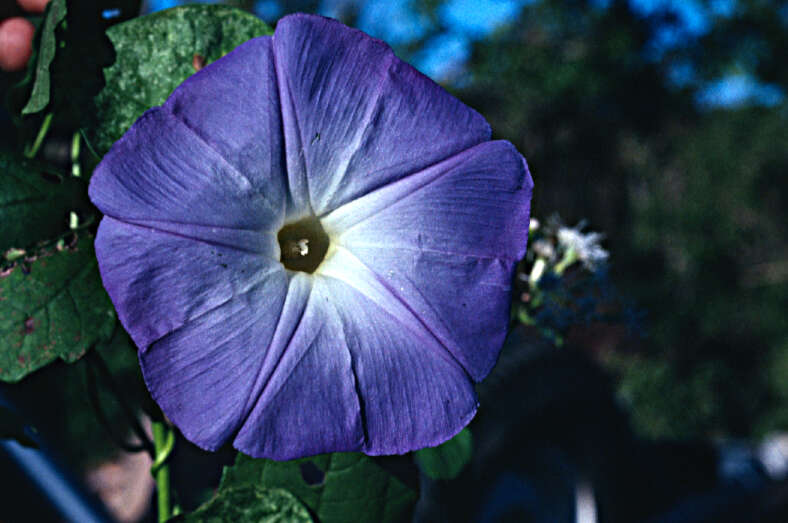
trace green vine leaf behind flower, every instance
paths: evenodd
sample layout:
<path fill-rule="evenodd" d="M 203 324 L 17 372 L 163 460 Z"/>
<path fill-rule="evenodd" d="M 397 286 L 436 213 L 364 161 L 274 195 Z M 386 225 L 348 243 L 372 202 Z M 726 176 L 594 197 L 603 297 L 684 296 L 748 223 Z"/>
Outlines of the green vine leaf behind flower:
<path fill-rule="evenodd" d="M 220 5 L 194 5 L 174 8 L 131 20 L 112 27 L 106 32 L 116 51 L 116 59 L 113 65 L 105 70 L 106 85 L 95 99 L 98 121 L 96 126 L 85 130 L 89 141 L 99 155 L 104 155 L 143 112 L 153 106 L 161 105 L 175 88 L 198 69 L 216 60 L 251 38 L 271 34 L 272 30 L 261 20 L 239 9 Z"/>
<path fill-rule="evenodd" d="M 466 428 L 451 439 L 436 447 L 426 448 L 414 452 L 415 461 L 424 474 L 433 479 L 444 480 L 453 479 L 458 476 L 471 459 L 473 451 L 472 433 Z"/>
<path fill-rule="evenodd" d="M 313 521 L 308 511 L 300 501 L 287 490 L 275 488 L 267 488 L 251 485 L 221 489 L 214 498 L 183 519 L 184 521 L 194 523 L 219 523 L 229 521 L 243 523 L 309 523 Z"/>
<path fill-rule="evenodd" d="M 255 486 L 259 488 L 284 488 L 296 496 L 321 523 L 388 522 L 410 521 L 418 494 L 374 462 L 371 458 L 359 453 L 341 453 L 327 454 L 284 462 L 252 458 L 239 453 L 234 466 L 225 468 L 220 486 L 219 492 L 246 486 Z"/>
<path fill-rule="evenodd" d="M 36 258 L 18 262 L 15 266 L 0 273 L 0 381 L 14 382 L 58 358 L 70 363 L 80 358 L 88 348 L 98 341 L 107 339 L 112 335 L 117 316 L 101 283 L 93 247 L 93 238 L 86 235 L 78 240 L 74 246 L 38 253 Z"/>
<path fill-rule="evenodd" d="M 11 248 L 25 249 L 42 240 L 50 240 L 69 231 L 69 215 L 71 211 L 83 211 L 91 207 L 87 197 L 87 188 L 84 181 L 76 178 L 67 178 L 59 183 L 42 177 L 31 162 L 19 159 L 6 153 L 0 152 L 0 181 L 4 189 L 0 193 L 0 254 Z"/>

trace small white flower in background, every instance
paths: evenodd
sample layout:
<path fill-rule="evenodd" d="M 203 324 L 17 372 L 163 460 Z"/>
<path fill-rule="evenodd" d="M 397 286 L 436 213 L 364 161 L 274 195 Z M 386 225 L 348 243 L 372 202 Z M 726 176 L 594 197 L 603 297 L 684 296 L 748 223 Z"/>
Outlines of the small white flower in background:
<path fill-rule="evenodd" d="M 544 259 L 548 261 L 553 261 L 556 255 L 555 248 L 552 242 L 546 239 L 539 239 L 534 241 L 532 245 L 533 252 L 539 257 Z"/>
<path fill-rule="evenodd" d="M 581 221 L 575 228 L 564 227 L 560 227 L 557 233 L 558 244 L 566 250 L 565 258 L 568 256 L 574 256 L 576 260 L 581 262 L 588 270 L 593 271 L 609 257 L 609 253 L 599 244 L 605 236 L 596 232 L 582 233 L 581 230 L 585 224 Z"/>

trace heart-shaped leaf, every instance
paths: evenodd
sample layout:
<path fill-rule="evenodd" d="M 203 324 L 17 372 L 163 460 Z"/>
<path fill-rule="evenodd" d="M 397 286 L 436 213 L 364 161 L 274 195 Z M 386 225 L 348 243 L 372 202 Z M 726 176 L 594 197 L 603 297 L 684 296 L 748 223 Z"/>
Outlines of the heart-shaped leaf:
<path fill-rule="evenodd" d="M 285 462 L 251 458 L 239 453 L 234 466 L 225 468 L 219 490 L 249 485 L 267 488 L 284 488 L 296 496 L 322 523 L 381 522 L 391 522 L 410 521 L 418 494 L 374 462 L 372 458 L 359 453 L 341 453 L 327 454 Z"/>
<path fill-rule="evenodd" d="M 0 273 L 0 380 L 11 382 L 18 381 L 28 374 L 58 358 L 70 362 L 77 361 L 94 342 L 111 337 L 116 320 L 116 314 L 100 280 L 91 237 L 84 235 L 71 247 L 54 248 L 49 252 L 40 252 L 32 259 L 21 260 L 14 266 Z"/>
<path fill-rule="evenodd" d="M 114 64 L 105 70 L 106 85 L 95 99 L 97 124 L 85 130 L 90 142 L 99 155 L 105 154 L 145 110 L 163 103 L 172 91 L 199 68 L 220 58 L 242 43 L 254 37 L 271 34 L 272 30 L 261 20 L 242 10 L 222 5 L 193 5 L 174 8 L 134 19 L 111 27 L 107 33 L 115 49 L 116 57 Z"/>

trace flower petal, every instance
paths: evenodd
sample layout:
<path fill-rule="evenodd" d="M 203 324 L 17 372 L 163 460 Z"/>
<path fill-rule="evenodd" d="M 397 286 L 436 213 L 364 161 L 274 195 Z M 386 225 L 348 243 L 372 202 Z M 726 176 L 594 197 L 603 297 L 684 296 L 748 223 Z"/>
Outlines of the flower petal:
<path fill-rule="evenodd" d="M 494 365 L 507 329 L 511 279 L 515 263 L 524 255 L 527 239 L 529 204 L 532 182 L 523 158 L 507 141 L 485 143 L 347 204 L 325 217 L 322 222 L 329 235 L 349 250 L 374 272 L 396 296 L 414 310 L 432 332 L 464 367 L 474 380 L 481 380 Z"/>
<path fill-rule="evenodd" d="M 269 274 L 259 283 L 218 306 L 187 322 L 181 327 L 153 343 L 147 351 L 140 353 L 140 361 L 146 384 L 152 395 L 169 419 L 173 421 L 190 441 L 205 449 L 216 450 L 237 430 L 248 414 L 261 386 L 259 379 L 260 370 L 268 354 L 266 350 L 277 327 L 287 291 L 287 278 L 283 270 Z"/>
<path fill-rule="evenodd" d="M 116 308 L 120 320 L 142 352 L 154 341 L 184 325 L 189 321 L 241 294 L 260 282 L 271 272 L 284 270 L 274 257 L 243 252 L 220 245 L 197 241 L 172 233 L 121 222 L 105 215 L 96 234 L 95 248 L 103 283 Z M 279 248 L 271 244 L 270 250 Z"/>
<path fill-rule="evenodd" d="M 195 226 L 190 232 L 207 234 L 206 240 L 213 241 L 222 234 L 212 229 L 252 231 L 276 231 L 283 221 L 283 208 L 278 209 L 269 204 L 267 198 L 240 172 L 225 160 L 180 120 L 162 108 L 154 108 L 145 113 L 111 149 L 97 168 L 91 180 L 89 191 L 92 202 L 106 215 L 126 222 L 143 224 L 183 235 L 184 226 Z M 241 240 L 240 248 L 254 251 L 256 235 L 242 234 L 228 237 L 228 241 Z"/>
<path fill-rule="evenodd" d="M 264 196 L 272 208 L 283 211 L 287 200 L 287 192 L 280 105 L 274 62 L 271 37 L 259 37 L 242 44 L 220 60 L 209 65 L 189 78 L 174 91 L 163 106 L 180 119 L 211 148 L 248 179 L 256 192 Z"/>
<path fill-rule="evenodd" d="M 320 268 L 315 287 L 325 286 L 343 326 L 342 330 L 352 357 L 358 392 L 361 399 L 366 437 L 362 452 L 374 455 L 403 453 L 444 442 L 461 430 L 471 420 L 477 409 L 476 395 L 470 380 L 462 367 L 432 334 L 418 315 L 391 292 L 379 278 L 346 249 L 338 247 Z"/>
<path fill-rule="evenodd" d="M 386 44 L 330 19 L 306 15 L 292 15 L 279 20 L 274 37 L 274 50 L 281 96 L 290 188 L 296 212 L 312 209 L 316 215 L 321 215 L 346 202 L 488 139 L 490 135 L 489 126 L 480 115 L 448 94 L 439 86 L 397 58 Z"/>
<path fill-rule="evenodd" d="M 235 447 L 252 456 L 284 460 L 326 452 L 359 450 L 363 442 L 363 431 L 351 360 L 340 321 L 333 309 L 334 297 L 327 293 L 325 286 L 313 285 L 313 278 L 302 273 L 296 273 L 291 280 L 291 295 L 308 296 L 307 300 L 292 300 L 292 305 L 286 304 L 281 323 L 268 350 L 268 357 L 258 379 L 266 384 L 234 442 Z"/>
<path fill-rule="evenodd" d="M 237 449 L 253 456 L 282 460 L 324 452 L 359 451 L 374 455 L 401 453 L 443 442 L 461 430 L 475 414 L 477 404 L 474 389 L 464 371 L 406 308 L 377 283 L 375 276 L 342 248 L 331 253 L 314 277 L 310 298 L 297 327 L 289 340 L 283 337 L 272 344 L 286 347 L 258 401 L 234 442 Z M 311 277 L 299 275 L 305 282 Z"/>

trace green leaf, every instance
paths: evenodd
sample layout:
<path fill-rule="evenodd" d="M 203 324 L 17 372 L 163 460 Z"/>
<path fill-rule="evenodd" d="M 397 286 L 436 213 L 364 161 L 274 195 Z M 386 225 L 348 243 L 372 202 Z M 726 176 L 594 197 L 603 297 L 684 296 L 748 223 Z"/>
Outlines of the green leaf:
<path fill-rule="evenodd" d="M 184 521 L 196 523 L 219 523 L 223 522 L 254 523 L 309 523 L 313 521 L 308 511 L 300 501 L 288 491 L 277 488 L 273 489 L 250 485 L 246 485 L 238 487 L 221 488 L 215 497 L 184 518 Z"/>
<path fill-rule="evenodd" d="M 42 177 L 32 162 L 19 159 L 7 154 L 0 152 L 0 228 L 0 254 L 11 248 L 26 249 L 41 240 L 51 239 L 69 231 L 69 215 L 71 211 L 82 211 L 90 208 L 85 181 L 77 178 L 67 178 L 59 182 Z"/>
<path fill-rule="evenodd" d="M 98 124 L 85 131 L 94 149 L 103 156 L 145 110 L 163 103 L 172 91 L 194 72 L 196 62 L 211 63 L 251 38 L 272 33 L 271 28 L 254 16 L 238 9 L 220 5 L 194 5 L 174 8 L 131 20 L 112 27 L 107 32 L 116 52 L 116 62 L 105 70 L 106 85 L 95 99 Z"/>
<path fill-rule="evenodd" d="M 87 235 L 78 239 L 75 245 L 38 254 L 36 259 L 20 263 L 0 274 L 0 380 L 11 382 L 20 380 L 28 374 L 58 358 L 68 362 L 76 361 L 97 341 L 107 339 L 112 335 L 116 319 L 115 311 L 102 285 L 93 248 L 93 239 Z"/>
<path fill-rule="evenodd" d="M 371 458 L 359 453 L 343 453 L 327 454 L 285 462 L 280 462 L 264 459 L 255 459 L 239 453 L 234 466 L 225 468 L 222 479 L 220 489 L 252 485 L 267 488 L 285 488 L 306 505 L 321 523 L 382 522 L 410 521 L 417 496 L 415 492 L 375 463 Z"/>
<path fill-rule="evenodd" d="M 426 448 L 414 452 L 414 459 L 424 474 L 432 479 L 447 480 L 457 477 L 471 459 L 473 450 L 473 442 L 471 432 L 466 428 L 451 439 L 436 447 Z"/>
<path fill-rule="evenodd" d="M 39 44 L 36 50 L 36 55 L 30 62 L 34 64 L 33 84 L 29 99 L 20 112 L 24 115 L 40 112 L 50 103 L 50 67 L 55 57 L 57 49 L 57 40 L 55 32 L 59 24 L 66 18 L 66 0 L 51 0 L 46 9 L 44 21 L 37 40 Z"/>
<path fill-rule="evenodd" d="M 34 53 L 31 58 L 25 78 L 13 88 L 9 96 L 10 112 L 28 140 L 32 139 L 42 123 L 42 118 L 54 116 L 54 127 L 71 131 L 80 127 L 91 126 L 96 114 L 91 110 L 93 98 L 104 88 L 103 69 L 114 63 L 114 52 L 106 31 L 108 27 L 139 13 L 139 0 L 53 0 L 48 6 L 33 42 Z M 110 6 L 119 13 L 117 17 L 105 18 L 102 14 Z"/>

